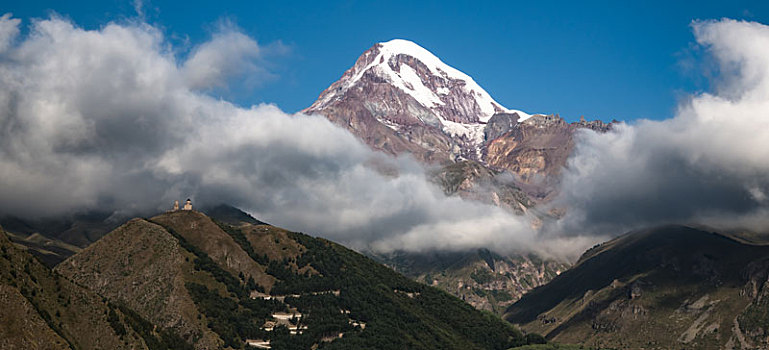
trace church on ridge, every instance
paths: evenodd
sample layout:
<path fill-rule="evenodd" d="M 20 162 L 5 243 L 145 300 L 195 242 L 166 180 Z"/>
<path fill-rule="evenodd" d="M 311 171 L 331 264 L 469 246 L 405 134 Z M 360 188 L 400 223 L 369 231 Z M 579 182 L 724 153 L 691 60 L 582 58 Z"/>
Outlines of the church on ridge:
<path fill-rule="evenodd" d="M 191 211 L 192 210 L 192 206 L 191 199 L 188 198 L 185 203 L 181 210 L 187 211 Z M 180 209 L 178 200 L 176 200 L 173 205 L 172 212 L 179 211 Z"/>

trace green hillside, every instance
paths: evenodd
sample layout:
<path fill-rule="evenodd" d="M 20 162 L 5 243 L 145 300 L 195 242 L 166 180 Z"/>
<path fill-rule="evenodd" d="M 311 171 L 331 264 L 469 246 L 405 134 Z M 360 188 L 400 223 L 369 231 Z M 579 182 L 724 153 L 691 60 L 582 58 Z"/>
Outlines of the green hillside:
<path fill-rule="evenodd" d="M 505 349 L 531 342 L 533 338 L 524 336 L 511 325 L 490 314 L 481 312 L 445 292 L 411 280 L 368 258 L 333 242 L 286 230 L 228 213 L 223 221 L 216 221 L 194 210 L 164 213 L 151 219 L 134 219 L 59 265 L 56 270 L 83 285 L 92 286 L 111 301 L 124 303 L 152 322 L 175 332 L 199 349 L 215 347 L 244 348 L 246 342 L 267 344 L 274 349 Z"/>

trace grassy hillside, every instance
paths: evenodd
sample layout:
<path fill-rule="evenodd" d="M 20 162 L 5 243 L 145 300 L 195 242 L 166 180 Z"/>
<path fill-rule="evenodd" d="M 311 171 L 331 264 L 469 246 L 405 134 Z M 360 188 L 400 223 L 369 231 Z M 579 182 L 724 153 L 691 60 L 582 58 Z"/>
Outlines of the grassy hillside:
<path fill-rule="evenodd" d="M 136 218 L 58 266 L 57 270 L 84 285 L 92 286 L 110 300 L 127 304 L 149 320 L 176 332 L 200 350 L 216 343 L 218 347 L 243 348 L 246 341 L 269 341 L 273 349 L 362 349 L 506 349 L 527 343 L 527 339 L 511 325 L 489 314 L 483 313 L 442 291 L 413 281 L 364 256 L 331 242 L 246 219 L 215 221 L 198 212 L 182 211 L 163 214 L 148 220 Z"/>
<path fill-rule="evenodd" d="M 183 343 L 176 343 L 179 339 L 171 333 L 158 333 L 153 326 L 124 306 L 108 302 L 95 294 L 52 271 L 25 250 L 15 247 L 6 236 L 4 231 L 0 229 L 0 313 L 0 349 L 166 349 L 170 348 L 184 349 Z"/>
<path fill-rule="evenodd" d="M 766 286 L 769 269 L 769 247 L 749 245 L 718 234 L 680 226 L 669 226 L 630 233 L 589 250 L 574 267 L 547 284 L 532 291 L 510 307 L 505 317 L 511 322 L 521 324 L 523 329 L 544 334 L 550 339 L 563 342 L 622 348 L 657 349 L 683 348 L 700 349 L 723 348 L 765 348 L 769 319 L 764 297 L 769 291 Z"/>
<path fill-rule="evenodd" d="M 128 222 L 71 258 L 58 265 L 56 271 L 70 278 L 77 283 L 88 287 L 112 301 L 125 304 L 153 323 L 163 328 L 172 329 L 188 342 L 194 343 L 200 348 L 217 348 L 222 344 L 217 335 L 207 329 L 204 320 L 198 318 L 198 313 L 192 300 L 185 287 L 186 281 L 207 281 L 211 279 L 204 273 L 196 273 L 192 262 L 195 256 L 188 252 L 162 227 L 142 219 L 135 219 Z"/>

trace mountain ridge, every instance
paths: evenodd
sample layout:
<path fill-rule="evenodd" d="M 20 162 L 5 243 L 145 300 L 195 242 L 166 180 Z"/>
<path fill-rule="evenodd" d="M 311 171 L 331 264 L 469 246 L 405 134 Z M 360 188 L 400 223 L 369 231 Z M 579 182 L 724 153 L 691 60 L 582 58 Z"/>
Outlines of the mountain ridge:
<path fill-rule="evenodd" d="M 769 247 L 746 244 L 726 235 L 678 225 L 670 225 L 631 232 L 588 250 L 577 264 L 548 283 L 529 292 L 507 310 L 505 318 L 526 330 L 543 334 L 550 340 L 596 346 L 645 349 L 684 348 L 767 348 L 765 325 L 769 318 L 765 304 L 769 271 Z"/>
<path fill-rule="evenodd" d="M 173 330 L 198 349 L 211 348 L 242 348 L 246 341 L 261 342 L 267 340 L 273 349 L 307 349 L 321 346 L 325 349 L 368 348 L 437 348 L 505 349 L 527 343 L 527 338 L 506 322 L 481 312 L 442 291 L 413 281 L 361 255 L 327 240 L 287 231 L 273 226 L 239 221 L 233 225 L 213 220 L 196 211 L 179 211 L 161 214 L 150 219 L 133 219 L 84 250 L 57 266 L 57 271 L 81 284 L 92 286 L 112 302 L 123 302 L 151 321 Z M 180 315 L 178 309 L 182 303 L 190 315 Z M 298 315 L 294 321 L 280 318 L 286 315 Z"/>

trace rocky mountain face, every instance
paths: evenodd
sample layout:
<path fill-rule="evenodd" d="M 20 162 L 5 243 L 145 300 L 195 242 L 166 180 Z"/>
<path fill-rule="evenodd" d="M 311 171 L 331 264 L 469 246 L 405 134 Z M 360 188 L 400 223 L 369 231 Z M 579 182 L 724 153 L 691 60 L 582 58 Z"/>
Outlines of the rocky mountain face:
<path fill-rule="evenodd" d="M 537 340 L 525 336 L 506 322 L 473 309 L 460 300 L 437 289 L 411 280 L 359 254 L 331 242 L 268 225 L 230 207 L 216 211 L 221 221 L 195 211 L 168 212 L 149 219 L 133 219 L 57 266 L 55 270 L 78 284 L 87 286 L 113 303 L 125 305 L 163 330 L 172 331 L 197 349 L 245 348 L 250 343 L 275 349 L 339 349 L 362 348 L 395 349 L 506 349 Z"/>
<path fill-rule="evenodd" d="M 403 274 L 425 284 L 437 287 L 457 296 L 477 309 L 491 312 L 501 316 L 511 304 L 520 299 L 522 295 L 531 289 L 546 283 L 562 272 L 569 268 L 568 264 L 542 259 L 533 254 L 523 255 L 502 256 L 485 249 L 480 249 L 473 251 L 463 252 L 396 253 L 383 256 L 374 254 L 375 258 Z"/>
<path fill-rule="evenodd" d="M 477 161 L 467 160 L 462 160 L 439 168 L 431 173 L 432 181 L 439 185 L 444 191 L 446 195 L 457 195 L 465 199 L 478 201 L 505 208 L 517 214 L 525 214 L 527 210 L 535 205 L 528 195 L 509 178 L 505 178 L 500 171 L 490 169 Z"/>
<path fill-rule="evenodd" d="M 505 114 L 497 114 L 488 122 L 486 130 L 486 141 L 482 150 L 484 164 L 492 169 L 505 170 L 515 175 L 516 185 L 526 193 L 534 203 L 545 201 L 553 195 L 558 185 L 559 175 L 574 147 L 574 136 L 577 130 L 582 129 L 603 132 L 609 131 L 612 126 L 599 120 L 587 122 L 583 118 L 579 122 L 567 123 L 557 115 L 536 115 L 517 123 L 511 123 L 515 119 Z"/>
<path fill-rule="evenodd" d="M 749 244 L 729 236 L 681 226 L 668 226 L 630 233 L 595 247 L 585 253 L 575 266 L 559 275 L 549 283 L 531 291 L 508 309 L 505 318 L 526 330 L 546 335 L 548 339 L 600 347 L 644 349 L 766 349 L 769 345 L 769 310 L 766 299 L 769 274 L 769 246 Z"/>

